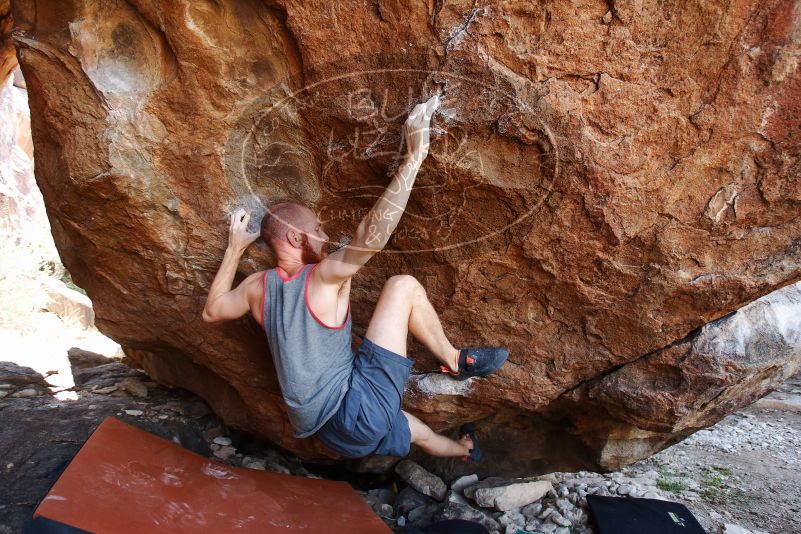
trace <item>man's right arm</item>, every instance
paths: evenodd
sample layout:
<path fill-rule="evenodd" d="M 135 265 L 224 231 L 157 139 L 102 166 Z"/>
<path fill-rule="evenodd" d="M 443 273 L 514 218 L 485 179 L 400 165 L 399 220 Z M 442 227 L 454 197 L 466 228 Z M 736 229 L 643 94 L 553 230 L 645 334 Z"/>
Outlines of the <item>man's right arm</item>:
<path fill-rule="evenodd" d="M 404 131 L 407 143 L 407 152 L 387 188 L 359 224 L 353 239 L 349 244 L 326 257 L 315 270 L 324 283 L 340 283 L 354 275 L 373 255 L 385 247 L 398 224 L 404 212 L 419 169 L 428 153 L 430 120 L 439 102 L 438 96 L 434 96 L 425 103 L 417 105 L 410 114 L 404 126 Z"/>

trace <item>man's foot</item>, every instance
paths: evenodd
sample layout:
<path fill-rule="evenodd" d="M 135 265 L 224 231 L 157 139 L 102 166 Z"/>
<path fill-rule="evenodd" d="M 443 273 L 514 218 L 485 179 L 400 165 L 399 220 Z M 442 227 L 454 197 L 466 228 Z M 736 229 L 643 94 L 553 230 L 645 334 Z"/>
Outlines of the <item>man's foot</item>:
<path fill-rule="evenodd" d="M 474 443 L 472 439 L 469 434 L 463 434 L 458 439 L 459 443 L 465 447 L 465 454 L 463 459 L 466 459 L 472 451 L 474 446 Z"/>
<path fill-rule="evenodd" d="M 446 366 L 440 366 L 444 369 L 446 367 L 448 368 L 450 372 L 454 373 L 458 373 L 459 365 L 459 360 L 461 352 L 459 349 L 455 349 L 451 356 L 446 362 Z"/>
<path fill-rule="evenodd" d="M 469 423 L 465 423 L 460 429 L 460 436 L 459 441 L 468 446 L 468 454 L 462 457 L 462 462 L 471 459 L 477 462 L 483 460 L 483 454 L 479 447 L 475 434 L 475 424 L 471 422 Z"/>
<path fill-rule="evenodd" d="M 508 357 L 508 352 L 505 348 L 497 347 L 476 347 L 462 349 L 459 353 L 458 362 L 455 368 L 444 365 L 440 367 L 442 372 L 448 374 L 457 380 L 465 380 L 472 377 L 479 376 L 485 376 L 492 373 L 502 366 Z"/>

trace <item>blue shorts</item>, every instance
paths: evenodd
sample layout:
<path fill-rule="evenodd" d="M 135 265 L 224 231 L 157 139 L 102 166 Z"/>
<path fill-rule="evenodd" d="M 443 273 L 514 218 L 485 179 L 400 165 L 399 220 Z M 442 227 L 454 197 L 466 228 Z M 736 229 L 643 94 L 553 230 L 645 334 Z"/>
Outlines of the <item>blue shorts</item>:
<path fill-rule="evenodd" d="M 373 454 L 404 457 L 410 452 L 411 434 L 407 419 L 401 411 L 401 404 L 406 382 L 410 374 L 413 362 L 409 359 L 377 345 L 365 337 L 355 355 L 353 371 L 350 380 L 350 387 L 336 412 L 315 435 L 331 450 L 349 458 L 358 458 Z"/>

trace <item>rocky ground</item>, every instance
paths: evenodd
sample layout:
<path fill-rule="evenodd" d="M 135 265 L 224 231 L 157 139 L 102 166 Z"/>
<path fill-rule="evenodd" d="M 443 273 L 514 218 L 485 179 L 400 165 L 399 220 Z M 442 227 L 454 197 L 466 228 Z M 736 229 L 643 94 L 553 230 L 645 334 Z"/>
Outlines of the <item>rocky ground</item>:
<path fill-rule="evenodd" d="M 4 426 L 0 438 L 0 532 L 17 532 L 90 433 L 105 417 L 114 416 L 176 442 L 193 451 L 230 464 L 303 476 L 348 479 L 396 532 L 443 518 L 469 518 L 483 523 L 491 532 L 593 533 L 586 502 L 587 494 L 612 495 L 668 499 L 686 504 L 709 532 L 758 532 L 784 533 L 796 530 L 795 517 L 801 508 L 801 463 L 796 452 L 801 444 L 801 417 L 796 404 L 801 395 L 801 377 L 788 382 L 781 391 L 645 461 L 617 473 L 554 473 L 529 479 L 507 480 L 469 476 L 447 483 L 406 459 L 385 474 L 352 473 L 330 466 L 305 465 L 296 458 L 239 433 L 226 429 L 200 399 L 186 392 L 164 388 L 119 361 L 74 348 L 68 354 L 76 399 L 58 399 L 42 374 L 11 362 L 0 362 L 0 418 Z"/>

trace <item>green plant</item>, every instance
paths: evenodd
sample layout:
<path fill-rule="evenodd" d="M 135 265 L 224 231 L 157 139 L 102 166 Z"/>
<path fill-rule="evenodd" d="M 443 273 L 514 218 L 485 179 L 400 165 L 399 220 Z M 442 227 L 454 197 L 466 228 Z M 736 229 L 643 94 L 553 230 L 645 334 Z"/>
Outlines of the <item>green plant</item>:
<path fill-rule="evenodd" d="M 661 465 L 656 468 L 659 475 L 656 484 L 657 488 L 661 490 L 673 493 L 679 493 L 689 488 L 688 485 L 665 465 Z"/>
<path fill-rule="evenodd" d="M 672 493 L 679 493 L 689 488 L 682 480 L 678 479 L 663 477 L 661 475 L 656 484 L 658 488 L 664 491 L 668 491 Z"/>
<path fill-rule="evenodd" d="M 728 476 L 720 473 L 714 473 L 705 477 L 701 483 L 700 494 L 705 500 L 712 501 L 718 501 L 725 495 L 726 491 L 725 487 Z"/>

